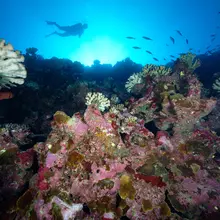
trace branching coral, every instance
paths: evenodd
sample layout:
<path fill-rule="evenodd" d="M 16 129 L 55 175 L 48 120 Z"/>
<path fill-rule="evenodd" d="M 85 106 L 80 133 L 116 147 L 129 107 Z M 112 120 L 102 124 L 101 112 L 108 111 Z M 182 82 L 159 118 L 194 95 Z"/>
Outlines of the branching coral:
<path fill-rule="evenodd" d="M 0 40 L 0 90 L 3 86 L 8 88 L 12 86 L 16 86 L 16 84 L 20 84 L 19 85 L 23 84 L 27 74 L 24 65 L 21 63 L 24 62 L 24 58 L 20 53 L 19 51 L 14 51 L 14 50 L 11 44 L 5 44 L 5 40 Z"/>
<path fill-rule="evenodd" d="M 102 93 L 93 93 L 89 92 L 86 96 L 86 105 L 95 105 L 99 110 L 104 111 L 105 111 L 106 108 L 110 107 L 110 100 L 103 95 Z"/>
<path fill-rule="evenodd" d="M 148 82 L 150 78 L 157 82 L 158 78 L 165 77 L 170 75 L 172 71 L 171 68 L 168 68 L 164 66 L 158 66 L 151 64 L 149 65 L 145 65 L 141 72 L 137 73 L 135 73 L 129 77 L 125 85 L 126 88 L 129 93 L 131 92 L 138 93 L 136 92 L 140 93 L 140 92 L 143 88 L 147 88 L 149 85 L 146 84 L 147 80 Z"/>
<path fill-rule="evenodd" d="M 144 66 L 143 70 L 142 71 L 142 75 L 145 76 L 150 75 L 148 76 L 155 77 L 159 77 L 168 75 L 172 72 L 171 68 L 168 68 L 164 66 L 160 66 L 152 65 L 153 64 Z"/>
<path fill-rule="evenodd" d="M 188 69 L 189 69 L 189 71 L 193 72 L 194 70 L 200 66 L 200 61 L 199 59 L 195 59 L 196 57 L 196 55 L 191 53 L 186 53 L 188 54 L 182 54 L 180 57 L 180 61 L 186 64 Z"/>
<path fill-rule="evenodd" d="M 125 85 L 125 87 L 129 93 L 131 92 L 133 87 L 137 84 L 139 84 L 143 82 L 142 77 L 142 73 L 135 73 L 129 77 Z"/>
<path fill-rule="evenodd" d="M 218 93 L 220 93 L 220 78 L 219 78 L 217 79 L 216 79 L 212 86 L 213 89 Z"/>

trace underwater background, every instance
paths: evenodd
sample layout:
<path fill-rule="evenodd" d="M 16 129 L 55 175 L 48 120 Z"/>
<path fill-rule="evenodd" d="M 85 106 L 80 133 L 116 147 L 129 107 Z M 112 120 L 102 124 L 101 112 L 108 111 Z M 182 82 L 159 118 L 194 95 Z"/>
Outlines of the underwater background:
<path fill-rule="evenodd" d="M 157 64 L 150 54 L 146 53 L 145 50 L 151 51 L 161 64 L 166 64 L 165 58 L 169 61 L 172 59 L 170 55 L 178 57 L 179 53 L 188 52 L 191 47 L 196 54 L 201 54 L 207 52 L 207 47 L 211 44 L 211 49 L 215 48 L 220 42 L 219 16 L 218 12 L 220 7 L 219 0 L 203 1 L 192 1 L 188 0 L 182 1 L 167 0 L 169 1 L 158 0 L 154 1 L 142 0 L 123 0 L 117 1 L 87 0 L 77 1 L 73 0 L 55 1 L 46 0 L 32 1 L 25 0 L 17 1 L 10 0 L 1 2 L 1 8 L 4 9 L 1 13 L 0 26 L 2 26 L 1 37 L 8 40 L 18 49 L 24 52 L 26 48 L 33 47 L 38 48 L 38 52 L 46 58 L 56 57 L 69 59 L 73 61 L 78 61 L 86 65 L 91 65 L 96 58 L 102 63 L 106 63 L 114 65 L 117 62 L 129 57 L 135 62 L 143 65 L 150 62 Z M 47 20 L 56 22 L 61 25 L 72 25 L 79 22 L 88 24 L 88 28 L 81 38 L 52 36 L 49 39 L 44 36 L 56 29 L 46 24 Z M 125 39 L 128 35 L 137 38 L 134 40 Z M 154 40 L 148 41 L 142 38 L 144 35 Z M 216 34 L 216 39 L 212 42 L 211 34 Z M 142 47 L 140 51 L 132 48 L 134 46 Z M 176 40 L 174 45 L 170 39 L 170 36 Z M 179 35 L 175 30 L 180 30 L 183 36 Z M 185 39 L 190 41 L 186 44 Z"/>
<path fill-rule="evenodd" d="M 60 1 L 2 0 L 0 6 L 0 179 L 0 219 L 63 220 L 75 219 L 96 220 L 139 220 L 220 219 L 220 1 L 214 0 L 207 1 L 141 0 L 66 0 Z"/>

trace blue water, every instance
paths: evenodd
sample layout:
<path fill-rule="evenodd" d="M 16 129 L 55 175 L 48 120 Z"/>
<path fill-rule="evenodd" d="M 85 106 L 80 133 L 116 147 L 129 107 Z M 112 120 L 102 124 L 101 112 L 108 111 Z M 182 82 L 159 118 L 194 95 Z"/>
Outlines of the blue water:
<path fill-rule="evenodd" d="M 116 62 L 129 57 L 134 61 L 141 64 L 151 63 L 158 64 L 164 64 L 172 59 L 170 55 L 176 56 L 180 53 L 186 52 L 193 47 L 193 52 L 198 54 L 206 52 L 206 47 L 211 45 L 211 49 L 220 44 L 220 1 L 218 0 L 116 0 L 18 0 L 1 0 L 0 25 L 1 30 L 0 37 L 11 43 L 15 48 L 24 52 L 27 47 L 35 47 L 39 49 L 38 53 L 49 59 L 54 56 L 61 58 L 67 58 L 75 61 L 79 61 L 86 65 L 91 65 L 96 58 L 103 63 L 115 64 Z M 45 38 L 45 35 L 57 30 L 57 28 L 46 24 L 45 20 L 54 21 L 61 25 L 72 25 L 80 22 L 88 24 L 88 28 L 80 38 L 76 36 L 67 37 L 53 36 Z M 148 41 L 142 38 L 143 35 L 153 39 L 152 41 Z M 211 34 L 216 34 L 215 40 L 211 43 Z M 176 40 L 174 45 L 170 39 L 171 35 Z M 179 30 L 183 35 L 182 37 L 174 30 Z M 137 38 L 134 40 L 125 38 L 131 36 Z M 133 48 L 134 45 L 142 48 L 139 50 Z M 146 50 L 151 51 L 153 55 L 146 53 Z M 159 62 L 154 60 L 153 57 L 157 58 Z M 189 44 L 185 43 L 187 37 Z"/>

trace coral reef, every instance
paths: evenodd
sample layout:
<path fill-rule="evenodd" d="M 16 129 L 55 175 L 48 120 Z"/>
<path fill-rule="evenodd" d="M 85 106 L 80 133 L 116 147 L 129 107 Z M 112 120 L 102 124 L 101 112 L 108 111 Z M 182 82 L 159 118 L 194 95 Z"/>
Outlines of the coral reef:
<path fill-rule="evenodd" d="M 108 92 L 103 89 L 101 93 L 96 90 L 93 83 L 83 82 L 72 83 L 63 87 L 70 96 L 75 98 L 87 94 L 85 99 L 87 107 L 85 111 L 67 114 L 61 109 L 54 114 L 51 120 L 51 130 L 45 141 L 38 142 L 34 147 L 24 151 L 20 151 L 19 147 L 23 142 L 18 138 L 23 137 L 26 143 L 29 135 L 17 135 L 29 129 L 13 124 L 5 125 L 0 136 L 0 158 L 4 158 L 2 162 L 3 170 L 6 174 L 2 181 L 3 190 L 8 180 L 13 180 L 16 192 L 21 192 L 13 204 L 7 205 L 7 209 L 1 209 L 1 214 L 18 219 L 122 219 L 126 217 L 132 220 L 140 219 L 200 219 L 204 216 L 219 212 L 220 206 L 220 174 L 219 169 L 220 159 L 220 138 L 216 133 L 212 132 L 204 121 L 216 105 L 216 99 L 201 97 L 201 84 L 193 72 L 200 63 L 192 53 L 180 56 L 172 70 L 164 66 L 147 65 L 127 81 L 126 87 L 134 96 L 124 102 L 118 94 L 114 92 L 112 80 L 106 81 Z M 31 170 L 34 155 L 36 155 L 38 165 L 34 176 Z M 8 164 L 14 164 L 14 170 L 20 174 L 19 179 L 14 171 L 10 177 Z M 12 158 L 7 156 L 11 148 L 17 149 Z M 26 174 L 30 179 L 29 186 L 25 188 Z M 36 50 L 31 50 L 26 52 L 35 54 Z M 65 93 L 60 91 L 60 97 L 64 97 Z M 3 163 L 9 159 L 10 163 Z M 100 65 L 97 61 L 94 65 Z M 104 96 L 110 92 L 110 96 Z M 111 100 L 105 98 L 111 96 Z"/>

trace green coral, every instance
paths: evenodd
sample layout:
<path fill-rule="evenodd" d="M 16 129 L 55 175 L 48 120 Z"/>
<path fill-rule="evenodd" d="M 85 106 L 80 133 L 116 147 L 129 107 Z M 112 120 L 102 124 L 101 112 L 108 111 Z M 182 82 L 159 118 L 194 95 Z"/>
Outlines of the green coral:
<path fill-rule="evenodd" d="M 186 64 L 188 68 L 191 72 L 195 72 L 193 71 L 201 65 L 201 64 L 199 59 L 195 59 L 196 57 L 196 55 L 189 52 L 190 53 L 184 54 L 183 53 L 180 57 L 180 61 Z"/>

